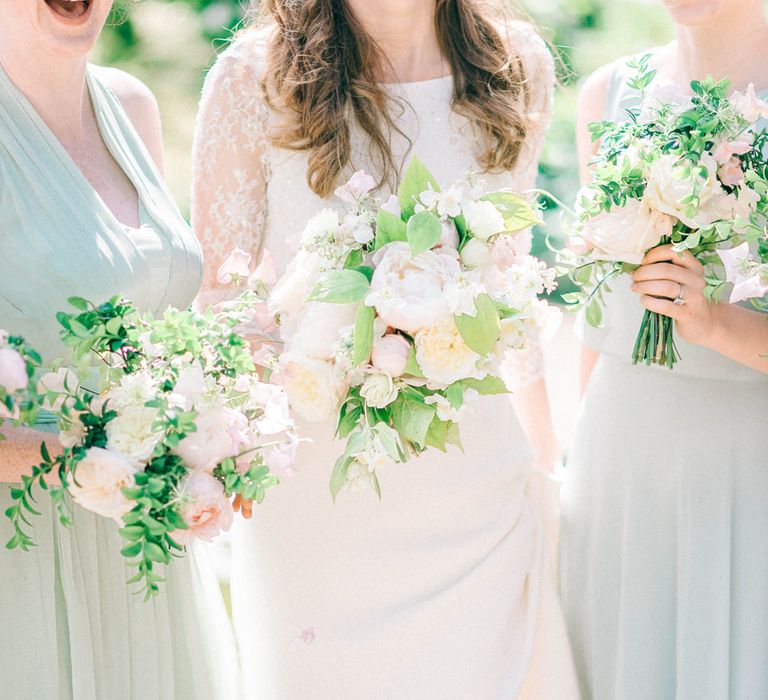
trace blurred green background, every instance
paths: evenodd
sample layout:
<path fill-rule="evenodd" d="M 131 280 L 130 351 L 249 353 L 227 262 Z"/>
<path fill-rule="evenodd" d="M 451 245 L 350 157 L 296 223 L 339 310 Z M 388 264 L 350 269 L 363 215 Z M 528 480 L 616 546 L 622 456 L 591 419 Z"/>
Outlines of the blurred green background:
<path fill-rule="evenodd" d="M 189 200 L 190 148 L 199 93 L 206 70 L 242 21 L 248 3 L 231 0 L 116 0 L 116 15 L 101 40 L 94 60 L 125 69 L 145 81 L 157 96 L 164 119 L 167 157 L 167 178 L 183 210 L 188 213 Z M 527 0 L 521 4 L 541 26 L 544 33 L 560 53 L 563 65 L 563 84 L 559 91 L 554 121 L 541 167 L 540 185 L 567 202 L 576 190 L 576 169 L 573 131 L 578 80 L 603 63 L 647 47 L 668 41 L 672 35 L 671 26 L 658 0 Z"/>

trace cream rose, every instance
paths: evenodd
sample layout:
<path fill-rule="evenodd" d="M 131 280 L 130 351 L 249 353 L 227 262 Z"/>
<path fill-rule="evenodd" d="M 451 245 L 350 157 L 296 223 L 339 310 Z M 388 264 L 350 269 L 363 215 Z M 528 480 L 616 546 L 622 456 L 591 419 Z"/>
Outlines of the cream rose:
<path fill-rule="evenodd" d="M 415 337 L 416 358 L 426 378 L 431 381 L 446 385 L 463 378 L 474 376 L 480 356 L 469 348 L 464 341 L 452 317 L 448 317 L 440 320 L 433 326 L 417 333 Z"/>
<path fill-rule="evenodd" d="M 366 304 L 375 307 L 382 320 L 390 326 L 409 333 L 434 325 L 440 318 L 450 314 L 450 308 L 443 292 L 446 281 L 461 270 L 455 255 L 431 251 L 412 257 L 408 243 L 396 242 L 382 247 L 374 256 L 375 271 L 371 283 L 371 290 L 366 299 Z"/>
<path fill-rule="evenodd" d="M 179 487 L 179 495 L 181 499 L 180 514 L 187 525 L 187 529 L 175 529 L 171 535 L 179 544 L 190 545 L 195 539 L 210 541 L 222 531 L 229 530 L 235 518 L 231 504 L 227 498 L 222 484 L 214 477 L 204 472 L 192 471 L 185 476 Z"/>
<path fill-rule="evenodd" d="M 618 207 L 591 218 L 587 221 L 581 235 L 591 248 L 591 256 L 597 260 L 609 260 L 639 264 L 647 250 L 659 244 L 662 237 L 670 235 L 672 231 L 672 221 L 669 216 L 651 208 L 646 201 L 631 199 L 622 207 Z"/>
<path fill-rule="evenodd" d="M 331 415 L 338 408 L 338 402 L 346 387 L 338 378 L 333 364 L 325 360 L 309 357 L 293 351 L 288 351 L 281 356 L 274 378 L 274 382 L 285 387 L 292 408 L 308 421 L 319 422 Z"/>
<path fill-rule="evenodd" d="M 121 409 L 116 417 L 107 423 L 106 429 L 108 449 L 121 453 L 135 460 L 143 462 L 149 460 L 156 446 L 163 437 L 163 433 L 153 430 L 153 425 L 158 417 L 157 409 L 144 406 L 128 406 Z"/>
<path fill-rule="evenodd" d="M 398 391 L 394 384 L 392 377 L 383 372 L 371 372 L 366 377 L 360 390 L 360 394 L 365 401 L 367 405 L 376 408 L 383 408 L 392 403 L 398 397 Z"/>
<path fill-rule="evenodd" d="M 124 515 L 133 507 L 133 503 L 122 492 L 122 488 L 134 486 L 134 475 L 138 470 L 138 465 L 127 457 L 119 453 L 96 447 L 88 449 L 83 459 L 77 465 L 75 472 L 75 481 L 67 488 L 76 503 L 90 511 L 104 517 L 111 518 L 119 522 Z"/>

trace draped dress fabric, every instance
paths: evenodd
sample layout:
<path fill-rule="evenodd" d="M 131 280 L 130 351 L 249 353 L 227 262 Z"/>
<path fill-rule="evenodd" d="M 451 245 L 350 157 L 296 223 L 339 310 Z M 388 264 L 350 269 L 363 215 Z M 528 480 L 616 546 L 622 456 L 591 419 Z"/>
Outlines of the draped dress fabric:
<path fill-rule="evenodd" d="M 560 570 L 563 601 L 584 696 L 601 700 L 749 700 L 768 697 L 768 506 L 768 431 L 764 428 L 768 407 L 768 377 L 702 347 L 676 339 L 682 360 L 672 369 L 632 365 L 629 359 L 643 313 L 638 296 L 630 290 L 628 275 L 612 282 L 602 329 L 582 326 L 583 342 L 601 352 L 585 395 L 563 485 Z M 627 70 L 622 65 L 615 71 L 608 94 L 606 119 L 620 119 L 627 108 L 638 104 L 638 94 L 626 87 Z"/>
<path fill-rule="evenodd" d="M 311 440 L 300 445 L 295 475 L 284 480 L 233 534 L 232 573 L 233 614 L 248 698 L 287 700 L 336 699 L 457 699 L 499 700 L 517 697 L 524 680 L 532 698 L 574 698 L 575 682 L 538 513 L 525 492 L 532 454 L 507 397 L 487 397 L 471 406 L 460 427 L 465 451 L 433 452 L 381 472 L 382 501 L 372 493 L 343 492 L 334 505 L 328 489 L 329 473 L 344 444 L 333 439 L 333 423 L 301 424 L 302 436 Z M 298 248 L 301 229 L 312 215 L 336 202 L 318 197 L 307 185 L 307 154 L 274 147 L 267 136 L 282 118 L 267 106 L 259 86 L 265 63 L 264 35 L 253 31 L 243 35 L 220 56 L 205 83 L 196 139 L 193 225 L 207 252 L 205 299 L 217 298 L 216 269 L 235 245 L 254 253 L 269 248 L 282 271 Z M 392 150 L 399 165 L 416 154 L 446 186 L 478 167 L 478 142 L 467 120 L 451 109 L 452 78 L 385 86 L 395 103 L 393 114 L 404 136 L 392 135 Z M 548 120 L 553 81 L 552 61 L 543 43 L 525 24 L 511 26 L 512 39 L 528 69 L 533 127 L 515 171 L 484 176 L 488 189 L 505 187 L 524 192 L 534 186 L 538 158 Z M 361 129 L 352 125 L 352 166 L 375 173 Z M 521 369 L 529 381 L 539 376 L 540 363 L 535 352 Z"/>
<path fill-rule="evenodd" d="M 233 640 L 228 638 L 226 617 L 211 569 L 205 570 L 194 552 L 169 566 L 163 592 L 149 603 L 126 583 L 130 573 L 122 556 L 117 524 L 74 505 L 72 528 L 61 526 L 48 497 L 40 494 L 33 532 L 37 547 L 30 551 L 0 549 L 0 633 L 3 639 L 0 667 L 0 696 L 20 700 L 166 700 L 172 698 L 236 698 Z M 25 337 L 49 361 L 66 353 L 58 338 L 56 312 L 68 308 L 67 298 L 76 294 L 98 303 L 120 293 L 143 309 L 159 312 L 169 305 L 187 307 L 198 290 L 202 272 L 202 253 L 123 108 L 101 78 L 100 69 L 88 66 L 87 85 L 103 141 L 135 187 L 139 198 L 141 227 L 136 229 L 120 224 L 24 96 L 0 70 L 0 328 Z M 11 504 L 8 484 L 0 485 L 0 513 Z M 11 536 L 10 522 L 1 517 L 0 536 L 4 544 Z M 50 420 L 38 426 L 42 432 L 56 432 Z"/>

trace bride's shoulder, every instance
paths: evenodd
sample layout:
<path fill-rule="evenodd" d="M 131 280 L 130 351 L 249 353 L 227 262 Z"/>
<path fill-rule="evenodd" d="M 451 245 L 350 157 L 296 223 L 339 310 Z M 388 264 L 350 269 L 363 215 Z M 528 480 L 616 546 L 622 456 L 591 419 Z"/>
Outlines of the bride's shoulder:
<path fill-rule="evenodd" d="M 271 29 L 266 27 L 254 27 L 241 31 L 218 56 L 206 77 L 206 89 L 216 88 L 221 89 L 229 89 L 233 83 L 237 83 L 239 91 L 251 87 L 255 90 L 260 90 L 260 84 L 265 72 L 267 51 Z"/>

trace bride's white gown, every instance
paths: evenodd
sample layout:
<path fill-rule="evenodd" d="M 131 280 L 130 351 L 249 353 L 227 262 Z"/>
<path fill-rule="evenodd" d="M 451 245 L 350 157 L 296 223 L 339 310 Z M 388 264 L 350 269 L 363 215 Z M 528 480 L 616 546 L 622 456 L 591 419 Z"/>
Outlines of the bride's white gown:
<path fill-rule="evenodd" d="M 447 455 L 434 451 L 381 474 L 382 501 L 371 492 L 343 492 L 334 505 L 328 489 L 329 474 L 343 444 L 333 440 L 331 424 L 301 425 L 303 435 L 313 440 L 300 446 L 296 475 L 285 479 L 233 534 L 232 603 L 248 697 L 263 700 L 453 699 L 492 700 L 525 697 L 559 700 L 575 697 L 572 669 L 539 516 L 525 492 L 531 452 L 507 397 L 490 397 L 474 404 L 460 426 L 465 453 L 452 448 Z M 266 245 L 283 269 L 297 248 L 299 234 L 308 218 L 329 203 L 317 197 L 306 184 L 307 154 L 275 149 L 266 136 L 278 119 L 264 103 L 258 83 L 264 69 L 264 39 L 255 32 L 243 35 L 223 53 L 206 80 L 196 140 L 193 222 L 205 248 L 209 299 L 216 296 L 215 274 L 219 265 L 235 245 L 254 252 Z M 412 148 L 442 183 L 449 183 L 476 169 L 477 146 L 468 122 L 451 111 L 452 79 L 448 77 L 387 87 L 404 105 L 398 124 L 412 142 Z M 534 186 L 539 153 L 548 120 L 553 86 L 553 64 L 544 44 L 527 26 L 514 24 L 510 30 L 529 70 L 532 111 L 539 113 L 516 171 L 486 177 L 488 187 L 525 190 Z M 370 170 L 361 133 L 353 129 L 353 166 Z M 408 143 L 397 137 L 392 146 L 399 162 L 405 161 Z M 540 364 L 533 361 L 528 366 L 533 380 Z"/>

